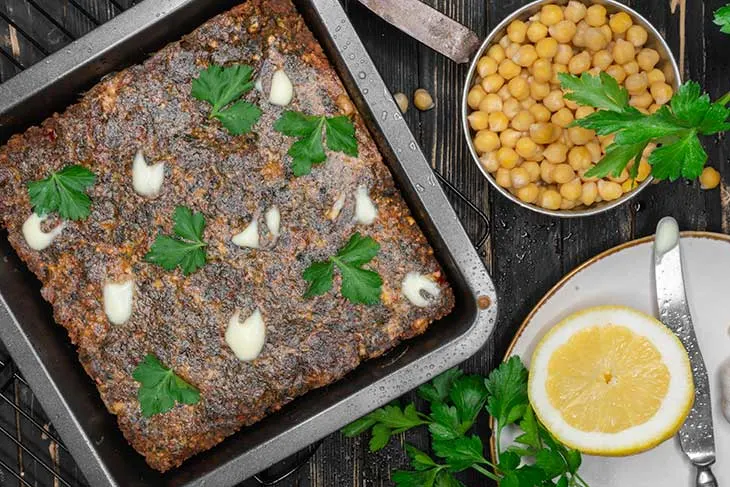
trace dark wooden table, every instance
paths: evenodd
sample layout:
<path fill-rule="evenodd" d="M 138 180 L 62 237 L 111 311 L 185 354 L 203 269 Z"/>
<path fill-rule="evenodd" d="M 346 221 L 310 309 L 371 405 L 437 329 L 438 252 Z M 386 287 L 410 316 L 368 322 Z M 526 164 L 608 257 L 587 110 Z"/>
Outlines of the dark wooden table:
<path fill-rule="evenodd" d="M 419 86 L 428 89 L 436 98 L 436 107 L 425 114 L 410 108 L 405 117 L 431 163 L 491 217 L 491 235 L 481 253 L 498 289 L 500 317 L 491 341 L 482 351 L 462 365 L 468 372 L 486 374 L 498 363 L 522 320 L 541 297 L 560 277 L 595 254 L 626 241 L 651 234 L 661 216 L 673 215 L 682 228 L 730 233 L 730 192 L 725 185 L 730 181 L 729 160 L 730 144 L 722 137 L 705 140 L 711 164 L 724 175 L 720 189 L 702 191 L 697 182 L 662 183 L 648 188 L 630 203 L 602 215 L 579 219 L 555 219 L 522 209 L 490 189 L 468 154 L 459 122 L 461 88 L 468 67 L 457 65 L 415 42 L 369 12 L 354 0 L 343 0 L 353 22 L 391 91 L 411 94 Z M 712 12 L 726 0 L 687 0 L 684 29 L 680 23 L 681 0 L 674 14 L 669 0 L 632 0 L 627 2 L 660 29 L 679 59 L 681 34 L 685 30 L 684 77 L 696 80 L 715 98 L 730 90 L 730 36 L 722 34 L 712 22 Z M 336 433 L 327 438 L 308 465 L 279 485 L 330 487 L 391 485 L 390 470 L 408 467 L 402 448 L 405 441 L 428 450 L 428 437 L 423 430 L 403 434 L 378 454 L 368 453 L 366 438 L 348 439 Z M 528 1 L 522 0 L 425 0 L 430 4 L 483 36 L 507 15 Z M 479 218 L 457 199 L 454 204 L 468 232 L 476 238 L 481 231 Z M 489 485 L 482 476 L 460 475 L 467 486 Z M 0 46 L 10 47 L 3 22 L 0 17 Z M 489 432 L 487 424 L 478 424 L 477 432 L 487 439 Z M 0 13 L 8 6 L 23 0 L 0 0 Z M 70 21 L 69 28 L 81 28 L 73 23 L 89 22 L 81 17 Z M 0 70 L 13 68 L 0 61 Z M 64 5 L 68 0 L 44 1 Z M 258 485 L 255 481 L 248 481 L 246 487 Z M 411 394 L 404 399 L 411 400 L 416 396 Z M 93 6 L 93 0 L 82 2 Z"/>

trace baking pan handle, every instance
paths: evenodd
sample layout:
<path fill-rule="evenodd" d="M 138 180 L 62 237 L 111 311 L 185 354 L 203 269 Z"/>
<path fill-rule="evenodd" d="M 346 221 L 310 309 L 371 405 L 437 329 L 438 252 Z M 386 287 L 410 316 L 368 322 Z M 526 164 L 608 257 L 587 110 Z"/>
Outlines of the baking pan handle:
<path fill-rule="evenodd" d="M 311 459 L 318 450 L 323 440 L 319 440 L 308 448 L 309 451 L 300 459 L 295 462 L 292 467 L 288 469 L 282 474 L 275 477 L 269 476 L 265 472 L 254 475 L 254 479 L 262 486 L 273 486 L 284 480 L 292 475 L 302 468 L 304 465 L 308 464 Z"/>
<path fill-rule="evenodd" d="M 477 214 L 478 218 L 482 221 L 484 230 L 480 235 L 476 242 L 472 241 L 476 249 L 479 250 L 484 246 L 489 235 L 490 226 L 489 224 L 489 220 L 486 214 L 478 207 L 462 192 L 436 170 L 432 169 L 434 173 L 444 186 L 457 196 L 461 200 L 474 212 Z"/>

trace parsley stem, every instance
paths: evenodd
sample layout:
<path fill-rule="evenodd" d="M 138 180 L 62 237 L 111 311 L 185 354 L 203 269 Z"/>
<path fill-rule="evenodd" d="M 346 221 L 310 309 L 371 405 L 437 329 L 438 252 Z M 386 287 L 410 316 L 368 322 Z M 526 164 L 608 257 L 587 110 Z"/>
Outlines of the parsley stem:
<path fill-rule="evenodd" d="M 495 460 L 498 465 L 500 461 L 501 445 L 501 426 L 495 418 L 495 423 L 496 427 L 495 432 Z"/>
<path fill-rule="evenodd" d="M 717 103 L 722 104 L 720 105 L 726 106 L 729 102 L 730 104 L 730 92 L 727 93 L 717 100 Z"/>
<path fill-rule="evenodd" d="M 493 473 L 476 464 L 475 463 L 472 467 L 472 468 L 480 473 L 485 476 L 495 481 L 500 482 L 501 478 Z"/>
<path fill-rule="evenodd" d="M 584 487 L 590 487 L 586 481 L 585 481 L 577 472 L 573 474 L 573 477 L 579 481 Z"/>

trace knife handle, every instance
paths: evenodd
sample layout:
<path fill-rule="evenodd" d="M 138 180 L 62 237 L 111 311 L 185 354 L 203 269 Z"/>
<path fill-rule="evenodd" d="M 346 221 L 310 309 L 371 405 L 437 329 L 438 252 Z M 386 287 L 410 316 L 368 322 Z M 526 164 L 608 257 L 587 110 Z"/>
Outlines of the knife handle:
<path fill-rule="evenodd" d="M 709 466 L 697 466 L 697 470 L 696 487 L 718 487 L 716 479 Z"/>

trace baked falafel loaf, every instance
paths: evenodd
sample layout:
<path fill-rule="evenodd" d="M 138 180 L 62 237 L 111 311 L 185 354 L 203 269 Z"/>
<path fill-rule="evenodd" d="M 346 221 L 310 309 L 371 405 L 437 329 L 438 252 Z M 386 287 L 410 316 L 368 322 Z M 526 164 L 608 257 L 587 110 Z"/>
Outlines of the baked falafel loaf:
<path fill-rule="evenodd" d="M 105 78 L 64 112 L 13 138 L 0 150 L 0 219 L 15 250 L 42 282 L 42 296 L 53 305 L 55 320 L 65 327 L 109 411 L 115 414 L 126 438 L 154 469 L 165 471 L 275 411 L 299 395 L 338 380 L 364 360 L 378 356 L 450 312 L 455 300 L 431 249 L 395 187 L 393 179 L 331 65 L 289 0 L 251 0 L 213 19 L 139 64 Z M 294 139 L 274 130 L 274 123 L 286 109 L 312 115 L 349 116 L 356 129 L 358 157 L 333 151 L 307 175 L 295 177 L 288 151 Z M 302 274 L 311 264 L 336 254 L 356 232 L 371 237 L 381 246 L 378 254 L 363 267 L 378 273 L 383 282 L 378 303 L 370 305 L 350 301 L 341 295 L 341 274 L 335 271 L 333 288 L 320 296 L 304 297 L 308 285 Z M 263 112 L 251 133 L 235 136 L 210 115 L 211 105 L 190 95 L 192 83 L 209 65 L 230 66 L 251 65 L 258 86 L 243 96 Z M 88 193 L 91 203 L 89 218 L 63 221 L 56 212 L 35 220 L 27 185 L 71 165 L 83 165 L 97 176 Z M 173 234 L 173 214 L 179 205 L 204 215 L 207 263 L 193 273 L 165 269 L 145 258 L 159 234 Z M 149 353 L 200 392 L 200 400 L 149 416 L 142 413 L 134 371 Z M 263 345 L 242 360 L 226 334 L 233 317 L 251 317 L 265 332 Z M 145 165 L 164 163 L 164 179 L 155 195 L 133 183 L 135 154 Z M 272 75 L 281 69 L 294 87 L 294 99 L 285 107 L 269 103 Z M 131 296 L 131 314 L 124 312 L 124 297 L 105 300 L 105 292 Z M 255 222 L 255 229 L 246 238 L 232 239 Z"/>

